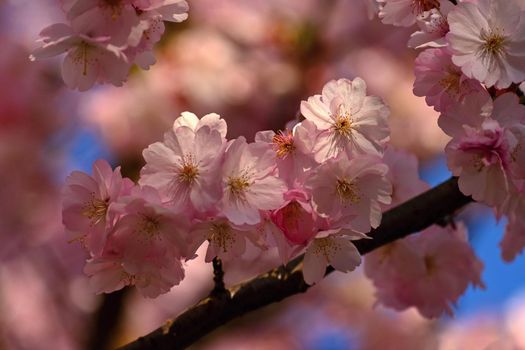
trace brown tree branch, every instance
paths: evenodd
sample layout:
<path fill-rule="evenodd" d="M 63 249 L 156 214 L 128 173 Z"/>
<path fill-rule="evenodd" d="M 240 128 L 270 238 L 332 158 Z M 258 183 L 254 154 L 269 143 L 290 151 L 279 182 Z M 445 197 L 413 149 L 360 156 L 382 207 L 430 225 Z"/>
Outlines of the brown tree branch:
<path fill-rule="evenodd" d="M 247 282 L 229 289 L 229 293 L 208 297 L 153 332 L 121 348 L 121 350 L 165 350 L 184 349 L 215 329 L 237 317 L 292 295 L 305 292 L 309 287 L 303 280 L 302 271 L 298 268 L 304 257 L 300 256 L 289 263 L 286 267 L 282 266 L 274 269 Z M 368 234 L 374 238 L 354 242 L 361 254 L 365 254 L 384 245 L 434 224 L 453 214 L 459 209 L 471 201 L 470 197 L 465 196 L 459 191 L 456 178 L 452 178 L 442 184 L 384 213 L 381 225 Z M 332 272 L 330 267 L 326 273 Z"/>

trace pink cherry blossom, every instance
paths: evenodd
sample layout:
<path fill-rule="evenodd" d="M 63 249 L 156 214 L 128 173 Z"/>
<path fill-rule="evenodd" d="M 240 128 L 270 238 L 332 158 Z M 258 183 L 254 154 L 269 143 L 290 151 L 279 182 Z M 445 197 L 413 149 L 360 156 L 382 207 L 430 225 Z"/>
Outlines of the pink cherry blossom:
<path fill-rule="evenodd" d="M 280 179 L 285 180 L 289 188 L 300 188 L 304 182 L 309 171 L 317 164 L 313 158 L 312 151 L 317 134 L 317 130 L 315 126 L 312 122 L 305 120 L 304 122 L 296 124 L 292 132 L 288 131 L 282 131 L 278 133 L 271 131 L 261 131 L 256 134 L 255 141 L 267 144 L 272 148 L 275 153 L 275 159 Z"/>
<path fill-rule="evenodd" d="M 145 261 L 126 263 L 123 263 L 127 273 L 131 275 L 133 283 L 143 297 L 151 298 L 155 298 L 162 294 L 169 292 L 173 286 L 177 285 L 183 280 L 185 275 L 181 261 L 175 257 L 167 255 L 160 259 L 156 256 L 152 257 L 147 257 Z"/>
<path fill-rule="evenodd" d="M 348 272 L 354 270 L 361 262 L 361 258 L 358 250 L 351 241 L 368 237 L 363 234 L 348 231 L 344 234 L 340 234 L 334 230 L 319 233 L 317 238 L 311 241 L 306 251 L 303 264 L 303 274 L 305 282 L 310 285 L 317 283 L 324 277 L 327 265 L 331 265 L 335 269 L 342 272 Z"/>
<path fill-rule="evenodd" d="M 165 251 L 169 254 L 180 258 L 187 256 L 187 250 L 186 238 L 189 227 L 189 223 L 186 217 L 175 213 L 167 207 L 162 204 L 160 195 L 154 187 L 145 186 L 134 188 L 129 196 L 121 197 L 119 201 L 110 209 L 121 216 L 115 226 L 112 235 L 121 237 L 125 242 L 123 244 L 126 256 L 130 259 L 134 252 L 140 256 L 144 250 Z"/>
<path fill-rule="evenodd" d="M 513 186 L 503 205 L 499 208 L 500 214 L 505 214 L 508 219 L 504 237 L 500 244 L 503 259 L 508 262 L 512 261 L 523 249 L 525 246 L 525 218 L 522 216 L 525 211 L 525 181 L 521 180 L 521 181 L 516 182 L 516 186 Z"/>
<path fill-rule="evenodd" d="M 476 79 L 490 87 L 495 85 L 498 89 L 508 87 L 512 82 L 519 83 L 525 80 L 525 46 L 522 35 L 525 31 L 525 12 L 521 10 L 517 1 L 513 0 L 503 1 L 480 0 L 476 2 L 463 2 L 458 4 L 448 17 L 450 31 L 447 36 L 453 56 L 452 61 L 461 68 L 466 76 Z"/>
<path fill-rule="evenodd" d="M 385 206 L 386 209 L 396 206 L 416 196 L 429 189 L 430 187 L 427 183 L 420 179 L 418 171 L 418 161 L 415 155 L 409 153 L 401 150 L 397 150 L 390 146 L 386 148 L 383 160 L 388 167 L 388 172 L 386 176 L 388 180 L 392 185 L 392 192 L 391 196 L 392 200 L 390 204 Z"/>
<path fill-rule="evenodd" d="M 173 286 L 179 284 L 184 277 L 184 272 L 181 261 L 173 256 L 161 254 L 157 251 L 153 251 L 144 249 L 142 259 L 138 260 L 135 257 L 129 261 L 123 253 L 123 249 L 116 242 L 111 242 L 112 247 L 106 249 L 100 257 L 90 259 L 83 270 L 90 279 L 91 288 L 97 293 L 109 293 L 127 286 L 135 285 L 141 294 L 145 297 L 154 298 L 161 294 L 168 292 Z"/>
<path fill-rule="evenodd" d="M 439 124 L 446 133 L 453 137 L 446 148 L 448 166 L 455 176 L 459 176 L 459 186 L 461 191 L 477 200 L 492 205 L 501 205 L 508 194 L 512 181 L 509 177 L 512 173 L 512 169 L 520 169 L 515 164 L 519 157 L 522 139 L 516 131 L 521 130 L 525 113 L 525 107 L 520 105 L 516 95 L 508 93 L 500 96 L 492 103 L 491 99 L 481 95 L 471 95 L 461 103 L 455 106 L 440 117 Z"/>
<path fill-rule="evenodd" d="M 449 30 L 447 19 L 448 13 L 454 8 L 454 4 L 448 0 L 439 0 L 439 7 L 433 8 L 418 15 L 416 19 L 418 25 L 420 29 L 412 34 L 408 43 L 408 47 L 414 48 L 433 47 L 442 47 L 447 45 L 445 36 Z"/>
<path fill-rule="evenodd" d="M 281 207 L 284 202 L 283 194 L 287 189 L 285 183 L 274 175 L 276 167 L 273 151 L 268 145 L 261 143 L 246 143 L 245 137 L 240 137 L 231 142 L 226 152 L 223 168 L 222 183 L 223 189 L 222 210 L 225 216 L 233 223 L 238 225 L 245 224 L 256 224 L 261 221 L 260 210 L 272 210 Z"/>
<path fill-rule="evenodd" d="M 155 187 L 176 211 L 195 210 L 202 212 L 213 210 L 222 196 L 220 179 L 217 175 L 220 171 L 224 151 L 225 141 L 217 130 L 213 130 L 207 125 L 199 128 L 195 131 L 186 126 L 180 126 L 164 134 L 164 142 L 156 142 L 142 152 L 147 163 L 141 171 L 140 184 Z"/>
<path fill-rule="evenodd" d="M 84 91 L 90 88 L 96 83 L 110 83 L 120 87 L 125 80 L 132 64 L 136 64 L 145 69 L 154 64 L 153 45 L 158 42 L 164 31 L 163 20 L 179 22 L 187 18 L 188 4 L 182 0 L 81 0 L 79 1 L 63 1 L 63 9 L 67 12 L 68 24 L 54 24 L 44 29 L 40 35 L 44 45 L 34 51 L 30 58 L 37 59 L 51 57 L 68 51 L 62 67 L 63 80 L 70 87 Z"/>
<path fill-rule="evenodd" d="M 330 81 L 323 87 L 322 94 L 309 97 L 307 101 L 301 101 L 301 112 L 306 119 L 310 120 L 316 125 L 320 132 L 314 150 L 316 161 L 321 162 L 329 158 L 338 156 L 341 152 L 346 151 L 349 155 L 362 154 L 382 154 L 384 144 L 389 138 L 389 131 L 387 123 L 389 111 L 380 98 L 373 96 L 366 96 L 366 84 L 361 78 L 357 78 L 352 81 L 344 79 Z"/>
<path fill-rule="evenodd" d="M 507 223 L 504 236 L 500 244 L 501 250 L 501 254 L 504 261 L 508 262 L 512 262 L 516 257 L 516 256 L 522 252 L 525 245 L 525 222 L 523 219 L 513 218 Z"/>
<path fill-rule="evenodd" d="M 488 120 L 482 124 L 480 129 L 465 129 L 465 135 L 460 139 L 450 141 L 445 150 L 447 154 L 447 164 L 455 176 L 459 176 L 458 184 L 461 191 L 466 194 L 471 195 L 475 200 L 484 202 L 490 205 L 497 205 L 502 203 L 509 191 L 509 180 L 505 171 L 510 161 L 510 150 L 503 130 L 495 120 Z"/>
<path fill-rule="evenodd" d="M 421 263 L 419 253 L 413 249 L 413 247 L 408 239 L 400 239 L 377 249 L 368 254 L 364 258 L 364 269 L 365 275 L 371 279 L 378 290 L 378 294 L 396 293 L 394 289 L 400 289 L 409 288 L 407 284 L 412 280 L 417 279 L 421 272 Z M 403 276 L 403 280 L 400 280 L 399 276 Z M 394 299 L 392 302 L 398 305 Z"/>
<path fill-rule="evenodd" d="M 308 198 L 307 194 L 300 190 L 290 190 L 285 195 L 286 201 L 282 208 L 275 211 L 271 214 L 271 219 L 282 231 L 287 240 L 292 243 L 298 245 L 303 245 L 310 241 L 317 233 L 323 225 L 324 220 L 320 218 L 315 214 Z"/>
<path fill-rule="evenodd" d="M 163 21 L 177 22 L 181 22 L 187 19 L 188 15 L 187 13 L 189 9 L 187 1 L 181 0 L 134 0 L 133 2 L 135 6 L 141 10 L 141 11 L 150 12 L 161 15 Z"/>
<path fill-rule="evenodd" d="M 121 257 L 117 252 L 113 251 L 111 253 L 107 253 L 102 256 L 88 260 L 84 268 L 84 272 L 90 279 L 89 283 L 92 290 L 96 293 L 110 293 L 132 284 L 133 280 L 132 276 L 125 271 L 122 265 Z"/>
<path fill-rule="evenodd" d="M 126 79 L 130 66 L 128 59 L 120 48 L 114 45 L 109 42 L 109 37 L 93 37 L 79 32 L 75 32 L 72 28 L 65 24 L 54 24 L 44 29 L 40 34 L 43 46 L 34 50 L 30 58 L 31 60 L 47 58 L 68 52 L 62 64 L 62 76 L 66 85 L 73 89 L 78 89 L 84 91 L 92 87 L 96 82 L 103 83 L 111 83 L 117 86 L 121 86 Z"/>
<path fill-rule="evenodd" d="M 434 8 L 439 8 L 440 3 L 439 0 L 377 0 L 380 4 L 379 17 L 383 23 L 407 27 L 412 25 L 416 22 L 416 17 L 426 11 L 428 11 Z"/>
<path fill-rule="evenodd" d="M 260 224 L 255 225 L 255 229 L 259 242 L 260 240 L 259 246 L 263 246 L 271 249 L 273 247 L 277 248 L 277 252 L 281 262 L 283 265 L 287 264 L 290 260 L 304 250 L 304 245 L 295 244 L 286 237 L 282 229 L 278 227 L 272 218 L 273 211 L 266 211 L 261 214 L 262 218 Z"/>
<path fill-rule="evenodd" d="M 484 288 L 481 278 L 482 263 L 478 260 L 468 242 L 464 225 L 458 225 L 456 229 L 450 228 L 441 228 L 434 226 L 416 235 L 413 235 L 371 253 L 365 260 L 365 271 L 376 287 L 376 297 L 381 304 L 401 311 L 414 305 L 422 315 L 428 318 L 435 318 L 444 313 L 452 314 L 452 305 L 464 292 L 469 284 Z"/>
<path fill-rule="evenodd" d="M 208 262 L 212 261 L 214 257 L 218 257 L 226 261 L 238 258 L 245 252 L 247 244 L 247 239 L 257 245 L 258 239 L 256 227 L 247 225 L 242 226 L 236 225 L 225 218 L 220 217 L 206 220 L 193 225 L 189 233 L 188 238 L 191 247 L 190 251 L 195 251 L 208 239 L 209 244 L 205 260 Z"/>
<path fill-rule="evenodd" d="M 88 261 L 84 271 L 90 278 L 90 284 L 97 293 L 114 291 L 128 285 L 135 285 L 143 296 L 152 298 L 167 292 L 184 278 L 184 272 L 180 258 L 189 251 L 185 239 L 185 233 L 189 227 L 185 218 L 174 214 L 161 205 L 158 193 L 152 187 L 145 187 L 140 189 L 135 189 L 130 196 L 122 197 L 120 203 L 116 203 L 111 209 L 122 216 L 117 223 L 106 240 L 103 251 L 97 256 Z"/>
<path fill-rule="evenodd" d="M 511 163 L 509 169 L 510 176 L 514 186 L 518 186 L 519 188 L 521 182 L 525 180 L 525 123 L 520 131 L 522 131 L 518 134 L 517 143 L 515 147 L 511 153 Z M 517 135 L 516 131 L 513 135 Z"/>
<path fill-rule="evenodd" d="M 453 64 L 450 53 L 445 49 L 427 49 L 419 54 L 415 62 L 415 70 L 414 95 L 424 97 L 429 106 L 433 106 L 435 110 L 443 112 L 451 106 L 462 101 L 466 95 L 474 93 L 485 93 L 484 89 L 478 81 L 466 77 L 461 71 L 461 69 Z"/>
<path fill-rule="evenodd" d="M 367 232 L 372 228 L 379 226 L 382 214 L 381 204 L 390 204 L 392 187 L 386 176 L 388 167 L 377 158 L 370 156 L 361 156 L 350 160 L 344 154 L 336 159 L 329 159 L 318 167 L 307 182 L 306 187 L 311 190 L 313 208 L 323 217 L 329 218 L 334 221 L 341 220 L 347 223 L 351 228 L 360 232 Z"/>
<path fill-rule="evenodd" d="M 150 12 L 143 12 L 138 16 L 139 20 L 139 23 L 136 27 L 141 34 L 141 38 L 136 45 L 129 45 L 124 51 L 127 57 L 132 58 L 134 63 L 143 69 L 147 70 L 152 65 L 157 62 L 153 53 L 154 45 L 160 40 L 162 35 L 164 34 L 165 28 L 161 15 Z"/>
<path fill-rule="evenodd" d="M 371 21 L 378 13 L 379 9 L 379 5 L 377 0 L 362 0 L 362 3 L 363 1 L 365 5 L 367 10 L 368 17 Z"/>
<path fill-rule="evenodd" d="M 223 139 L 225 140 L 227 132 L 227 125 L 225 120 L 221 118 L 218 114 L 214 113 L 206 114 L 200 119 L 193 113 L 187 111 L 182 113 L 180 117 L 175 120 L 173 126 L 173 130 L 176 130 L 178 127 L 183 126 L 189 127 L 191 129 L 195 132 L 199 129 L 204 126 L 208 126 L 211 130 L 217 130 Z"/>
<path fill-rule="evenodd" d="M 131 0 L 116 0 L 112 1 L 98 0 L 82 0 L 76 2 L 71 8 L 68 13 L 68 18 L 71 22 L 71 26 L 77 31 L 84 33 L 88 33 L 92 36 L 99 37 L 109 37 L 112 44 L 119 47 L 124 47 L 128 45 L 136 46 L 140 40 L 142 33 L 139 23 L 139 18 Z"/>
<path fill-rule="evenodd" d="M 112 171 L 108 163 L 103 160 L 97 160 L 93 166 L 93 176 L 77 171 L 72 172 L 66 180 L 63 195 L 63 222 L 66 230 L 76 235 L 93 255 L 98 255 L 102 250 L 106 240 L 108 232 L 115 221 L 115 217 L 108 209 L 121 196 L 129 194 L 134 184 L 127 178 L 122 178 L 119 167 Z"/>

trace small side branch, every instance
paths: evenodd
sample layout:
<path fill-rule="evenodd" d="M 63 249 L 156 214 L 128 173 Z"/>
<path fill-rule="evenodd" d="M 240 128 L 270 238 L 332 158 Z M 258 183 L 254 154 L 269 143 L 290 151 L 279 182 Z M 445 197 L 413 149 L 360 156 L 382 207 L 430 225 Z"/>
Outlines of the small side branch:
<path fill-rule="evenodd" d="M 286 267 L 276 268 L 245 283 L 230 289 L 231 298 L 217 298 L 212 296 L 201 301 L 155 331 L 121 348 L 121 350 L 171 350 L 184 349 L 215 329 L 237 317 L 295 294 L 304 292 L 310 287 L 304 282 L 301 269 L 297 268 L 302 260 L 303 255 L 291 261 Z M 411 234 L 422 230 L 450 215 L 454 215 L 456 211 L 473 200 L 469 197 L 464 196 L 459 190 L 457 184 L 457 178 L 452 178 L 442 184 L 385 213 L 380 226 L 368 234 L 374 238 L 354 242 L 361 254 L 365 254 L 375 249 Z M 327 273 L 331 272 L 330 268 Z"/>
<path fill-rule="evenodd" d="M 211 297 L 220 298 L 226 297 L 230 297 L 229 291 L 225 288 L 224 279 L 224 272 L 222 266 L 222 262 L 219 257 L 215 257 L 212 262 L 213 266 L 214 282 L 214 288 L 211 293 Z"/>

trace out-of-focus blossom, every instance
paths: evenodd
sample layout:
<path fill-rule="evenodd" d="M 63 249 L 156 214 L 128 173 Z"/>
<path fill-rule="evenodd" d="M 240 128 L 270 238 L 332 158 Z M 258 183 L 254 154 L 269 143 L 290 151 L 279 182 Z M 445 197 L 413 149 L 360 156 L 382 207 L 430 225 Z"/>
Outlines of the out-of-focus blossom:
<path fill-rule="evenodd" d="M 379 11 L 379 2 L 376 0 L 363 0 L 367 9 L 368 17 L 371 21 L 378 13 Z"/>
<path fill-rule="evenodd" d="M 383 160 L 388 167 L 387 178 L 392 185 L 391 203 L 383 206 L 387 209 L 398 205 L 422 193 L 430 187 L 427 183 L 420 179 L 418 171 L 418 160 L 414 155 L 402 150 L 397 150 L 390 146 L 386 148 Z"/>
<path fill-rule="evenodd" d="M 55 23 L 42 30 L 39 41 L 43 42 L 43 46 L 36 49 L 30 57 L 32 60 L 52 57 L 66 52 L 68 53 L 62 65 L 62 75 L 65 82 L 71 89 L 88 90 L 96 83 L 110 83 L 116 86 L 122 86 L 133 63 L 145 69 L 155 62 L 152 51 L 154 43 L 159 41 L 164 29 L 163 20 L 181 22 L 187 18 L 188 4 L 182 0 L 170 0 L 148 1 L 143 0 L 102 2 L 95 0 L 81 0 L 74 2 L 63 2 L 63 10 L 67 12 L 68 23 Z"/>
<path fill-rule="evenodd" d="M 433 47 L 440 47 L 447 46 L 448 44 L 445 37 L 449 30 L 447 19 L 448 13 L 454 8 L 454 4 L 448 0 L 439 0 L 439 7 L 433 8 L 417 16 L 417 25 L 419 26 L 420 30 L 413 33 L 408 42 L 408 47 L 414 48 Z"/>
<path fill-rule="evenodd" d="M 508 222 L 505 229 L 505 234 L 500 244 L 502 256 L 505 261 L 509 262 L 513 261 L 518 254 L 521 253 L 525 245 L 525 218 L 522 216 L 525 211 L 525 181 L 521 180 L 511 190 L 503 205 L 501 207 L 501 213 L 507 215 L 508 219 Z"/>
<path fill-rule="evenodd" d="M 429 11 L 434 8 L 439 8 L 440 4 L 440 0 L 377 0 L 380 4 L 379 16 L 383 23 L 398 26 L 412 26 L 416 21 L 417 16 L 426 11 Z"/>
<path fill-rule="evenodd" d="M 525 223 L 523 219 L 513 218 L 507 223 L 505 230 L 505 235 L 500 243 L 501 251 L 502 258 L 507 262 L 512 262 L 522 251 L 525 246 Z"/>
<path fill-rule="evenodd" d="M 464 225 L 458 225 L 457 229 L 432 227 L 416 235 L 409 236 L 403 240 L 381 248 L 367 256 L 365 263 L 365 269 L 367 276 L 371 278 L 377 288 L 377 294 L 378 302 L 398 310 L 403 310 L 414 305 L 422 315 L 429 318 L 437 317 L 444 313 L 452 314 L 451 306 L 464 292 L 469 284 L 480 287 L 484 287 L 481 281 L 481 272 L 483 264 L 478 260 L 468 242 Z"/>
<path fill-rule="evenodd" d="M 62 66 L 62 76 L 66 84 L 71 88 L 83 91 L 90 89 L 97 82 L 104 83 L 108 82 L 120 87 L 126 78 L 130 67 L 127 57 L 123 53 L 122 49 L 110 43 L 106 37 L 91 37 L 84 34 L 75 32 L 73 29 L 65 24 L 55 24 L 44 29 L 41 33 L 42 41 L 44 45 L 34 51 L 30 57 L 33 60 L 51 57 L 66 52 L 68 52 Z"/>

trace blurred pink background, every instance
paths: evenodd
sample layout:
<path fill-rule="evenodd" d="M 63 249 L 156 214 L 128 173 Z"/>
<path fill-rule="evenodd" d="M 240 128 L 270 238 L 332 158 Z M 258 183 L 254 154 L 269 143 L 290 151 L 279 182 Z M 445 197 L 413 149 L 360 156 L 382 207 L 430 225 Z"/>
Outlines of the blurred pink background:
<path fill-rule="evenodd" d="M 143 164 L 142 149 L 161 138 L 176 117 L 186 109 L 200 115 L 215 111 L 228 121 L 229 137 L 244 135 L 250 140 L 258 130 L 282 128 L 297 116 L 300 101 L 319 91 L 329 79 L 361 77 L 367 82 L 370 94 L 381 96 L 391 108 L 392 144 L 415 153 L 423 163 L 437 157 L 448 140 L 436 125 L 437 114 L 412 92 L 414 51 L 405 48 L 411 30 L 391 27 L 367 18 L 364 1 L 278 0 L 190 0 L 189 20 L 181 24 L 169 25 L 157 53 L 157 63 L 147 72 L 133 71 L 123 89 L 103 85 L 83 94 L 65 89 L 60 77 L 60 59 L 30 63 L 28 56 L 40 29 L 63 18 L 57 0 L 0 0 L 0 183 L 0 349 L 58 349 L 114 348 L 149 332 L 207 294 L 211 288 L 211 266 L 198 259 L 188 263 L 185 281 L 170 292 L 154 300 L 144 299 L 130 289 L 106 298 L 92 294 L 82 270 L 86 255 L 77 243 L 69 243 L 61 225 L 60 187 L 67 173 L 75 169 L 90 171 L 92 161 L 101 156 L 122 167 L 125 175 L 135 178 Z M 306 293 L 237 320 L 204 339 L 195 349 L 500 349 L 525 349 L 525 293 L 513 297 L 497 314 L 481 311 L 459 319 L 425 320 L 412 310 L 400 313 L 374 306 L 373 285 L 358 271 L 348 275 L 336 273 Z M 232 284 L 264 271 L 274 264 L 273 256 L 254 257 L 240 268 L 227 265 L 227 282 Z"/>

